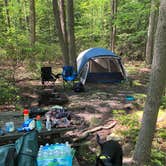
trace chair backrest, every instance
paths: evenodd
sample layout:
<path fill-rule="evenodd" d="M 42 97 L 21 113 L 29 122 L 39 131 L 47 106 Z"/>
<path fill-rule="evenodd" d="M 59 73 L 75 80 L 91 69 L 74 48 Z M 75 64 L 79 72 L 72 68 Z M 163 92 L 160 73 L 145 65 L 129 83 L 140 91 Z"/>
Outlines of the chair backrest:
<path fill-rule="evenodd" d="M 76 72 L 74 72 L 74 67 L 72 66 L 64 66 L 63 69 L 62 73 L 63 77 L 65 77 L 74 76 L 72 75 Z"/>
<path fill-rule="evenodd" d="M 51 76 L 52 70 L 52 68 L 50 67 L 41 67 L 41 78 L 45 80 L 49 79 L 47 80 L 49 80 Z"/>
<path fill-rule="evenodd" d="M 74 67 L 72 66 L 63 66 L 62 76 L 63 80 L 67 82 L 72 81 L 74 81 L 76 79 L 77 75 L 75 71 L 74 72 Z"/>

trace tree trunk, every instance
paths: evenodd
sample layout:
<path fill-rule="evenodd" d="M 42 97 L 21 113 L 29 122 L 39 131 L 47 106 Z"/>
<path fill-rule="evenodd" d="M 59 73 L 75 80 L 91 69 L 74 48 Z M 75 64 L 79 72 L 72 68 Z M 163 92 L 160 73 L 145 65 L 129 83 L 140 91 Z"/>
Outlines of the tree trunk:
<path fill-rule="evenodd" d="M 35 11 L 35 0 L 30 0 L 30 42 L 31 46 L 34 46 L 36 39 L 36 30 L 35 29 L 36 19 L 34 18 L 36 18 L 35 14 L 36 16 Z"/>
<path fill-rule="evenodd" d="M 60 20 L 62 31 L 63 36 L 64 40 L 64 41 L 66 44 L 67 46 L 68 44 L 67 37 L 66 22 L 65 6 L 64 0 L 59 0 L 59 8 L 60 16 Z"/>
<path fill-rule="evenodd" d="M 29 33 L 29 25 L 30 21 L 29 23 L 29 17 L 28 17 L 26 8 L 27 4 L 26 0 L 23 0 L 22 4 L 23 2 L 23 8 L 24 18 L 24 22 L 25 22 L 23 26 L 23 27 L 26 31 L 26 33 Z"/>
<path fill-rule="evenodd" d="M 10 18 L 8 6 L 8 0 L 4 0 L 5 5 L 6 9 L 6 14 L 7 24 L 9 28 L 11 27 L 10 20 Z"/>
<path fill-rule="evenodd" d="M 110 24 L 111 28 L 110 43 L 110 47 L 113 52 L 115 51 L 115 47 L 116 37 L 116 27 L 115 23 L 114 23 L 117 12 L 117 0 L 111 0 L 111 26 Z"/>
<path fill-rule="evenodd" d="M 67 0 L 67 16 L 68 20 L 67 18 L 68 22 L 67 20 L 68 26 L 68 47 L 69 51 L 70 65 L 77 67 L 76 66 L 76 56 L 75 43 L 74 28 L 74 13 L 73 0 Z"/>
<path fill-rule="evenodd" d="M 21 21 L 23 21 L 20 13 L 19 20 L 19 27 L 22 31 L 23 29 L 23 22 Z M 22 11 L 20 7 L 19 8 L 19 13 L 23 12 Z M 21 4 L 20 0 L 17 0 L 17 3 L 20 4 Z"/>
<path fill-rule="evenodd" d="M 147 65 L 151 65 L 153 56 L 151 55 L 153 55 L 154 39 L 155 34 L 155 30 L 156 20 L 155 22 L 157 15 L 157 13 L 155 0 L 151 0 L 151 9 L 149 18 L 149 22 L 148 33 L 146 47 L 146 63 Z"/>
<path fill-rule="evenodd" d="M 66 43 L 65 42 L 63 35 L 61 24 L 62 20 L 60 20 L 60 16 L 58 7 L 58 3 L 57 0 L 53 0 L 53 11 L 55 19 L 57 29 L 59 41 L 60 41 L 60 46 L 62 51 L 63 57 L 64 65 L 69 65 L 68 49 L 68 47 Z"/>
<path fill-rule="evenodd" d="M 148 93 L 145 105 L 144 111 L 141 128 L 138 138 L 133 158 L 140 165 L 142 165 L 149 162 L 150 161 L 150 157 L 152 142 L 154 135 L 156 124 L 159 108 L 162 95 L 165 87 L 166 81 L 166 64 L 165 66 L 166 58 L 166 54 L 165 56 L 166 50 L 166 41 L 165 43 L 166 35 L 166 2 L 165 0 L 161 0 L 160 5 L 160 9 L 157 27 L 155 39 L 154 54 L 153 62 L 152 65 L 152 69 L 151 73 L 149 86 Z"/>

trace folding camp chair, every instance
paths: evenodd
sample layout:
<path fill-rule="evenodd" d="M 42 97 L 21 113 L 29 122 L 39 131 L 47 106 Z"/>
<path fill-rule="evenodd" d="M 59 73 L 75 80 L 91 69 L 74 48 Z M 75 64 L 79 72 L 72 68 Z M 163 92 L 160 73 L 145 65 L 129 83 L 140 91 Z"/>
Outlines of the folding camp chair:
<path fill-rule="evenodd" d="M 52 73 L 52 68 L 50 67 L 41 67 L 41 81 L 43 86 L 45 83 L 46 82 L 50 82 L 54 83 L 60 76 L 62 74 L 56 74 L 56 75 Z"/>
<path fill-rule="evenodd" d="M 63 85 L 65 88 L 65 85 L 69 85 L 73 87 L 75 79 L 76 79 L 77 75 L 78 74 L 74 71 L 74 67 L 72 66 L 63 66 L 62 76 L 63 80 Z"/>

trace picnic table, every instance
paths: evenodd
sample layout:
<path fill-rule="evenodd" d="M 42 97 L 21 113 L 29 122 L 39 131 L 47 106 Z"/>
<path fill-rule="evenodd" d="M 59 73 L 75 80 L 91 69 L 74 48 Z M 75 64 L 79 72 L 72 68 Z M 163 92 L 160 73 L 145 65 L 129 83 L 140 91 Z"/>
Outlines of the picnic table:
<path fill-rule="evenodd" d="M 21 126 L 24 120 L 22 113 L 23 112 L 15 112 L 10 111 L 6 112 L 0 112 L 0 127 L 3 128 L 5 124 L 5 123 L 10 121 L 14 122 L 15 128 L 16 130 L 16 128 Z M 48 131 L 45 127 L 38 133 L 39 139 L 43 139 L 48 136 L 52 138 L 53 139 L 59 137 L 66 132 L 74 129 L 75 127 L 70 126 L 72 127 L 56 128 L 52 128 L 51 131 Z M 8 143 L 12 143 L 17 139 L 26 133 L 27 132 L 19 132 L 15 130 L 14 132 L 6 133 L 4 135 L 0 135 L 0 145 L 3 145 Z M 79 166 L 79 164 L 76 158 L 74 156 L 73 162 L 73 166 Z"/>
<path fill-rule="evenodd" d="M 14 112 L 10 111 L 8 112 L 0 112 L 0 127 L 2 128 L 4 127 L 6 122 L 10 122 L 10 121 L 14 122 L 15 129 L 22 126 L 23 121 L 24 123 L 24 119 L 22 113 L 23 112 Z M 42 129 L 38 134 L 40 139 L 44 139 L 45 137 L 49 136 L 53 139 L 57 137 L 59 137 L 66 132 L 74 129 L 75 127 L 70 126 L 70 127 L 52 128 L 51 131 L 49 131 L 46 129 L 44 123 Z M 11 143 L 13 142 L 21 136 L 25 134 L 25 132 L 19 132 L 15 130 L 14 132 L 5 133 L 4 135 L 0 135 L 0 145 L 4 144 L 5 143 Z"/>

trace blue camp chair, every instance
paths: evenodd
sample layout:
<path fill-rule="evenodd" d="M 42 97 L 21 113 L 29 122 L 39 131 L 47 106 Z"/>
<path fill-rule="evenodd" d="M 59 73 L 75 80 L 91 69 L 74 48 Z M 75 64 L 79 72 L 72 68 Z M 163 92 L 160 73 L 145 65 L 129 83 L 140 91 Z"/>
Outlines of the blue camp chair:
<path fill-rule="evenodd" d="M 69 85 L 73 87 L 75 79 L 76 79 L 77 75 L 78 74 L 74 71 L 74 67 L 72 66 L 63 66 L 62 72 L 63 84 L 64 88 L 66 85 Z"/>

